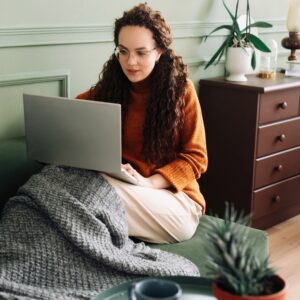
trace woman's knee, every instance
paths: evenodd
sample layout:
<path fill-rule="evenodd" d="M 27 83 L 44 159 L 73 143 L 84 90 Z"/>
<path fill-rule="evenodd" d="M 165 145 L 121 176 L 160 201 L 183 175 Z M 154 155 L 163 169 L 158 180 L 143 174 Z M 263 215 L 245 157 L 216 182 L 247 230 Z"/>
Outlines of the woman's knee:
<path fill-rule="evenodd" d="M 185 241 L 191 239 L 194 235 L 197 229 L 198 225 L 198 223 L 191 222 L 190 224 L 184 223 L 178 231 L 174 234 L 176 237 L 177 242 L 180 242 Z"/>

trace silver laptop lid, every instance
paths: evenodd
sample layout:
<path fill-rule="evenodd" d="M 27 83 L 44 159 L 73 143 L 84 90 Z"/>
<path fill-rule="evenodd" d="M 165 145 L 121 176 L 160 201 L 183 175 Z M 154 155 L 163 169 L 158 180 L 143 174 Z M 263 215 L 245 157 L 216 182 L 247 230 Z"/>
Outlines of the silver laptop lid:
<path fill-rule="evenodd" d="M 82 100 L 24 94 L 23 96 L 26 142 L 28 156 L 32 159 L 42 162 L 62 166 L 68 166 L 100 171 L 107 172 L 120 172 L 121 166 L 121 105 L 101 102 Z"/>

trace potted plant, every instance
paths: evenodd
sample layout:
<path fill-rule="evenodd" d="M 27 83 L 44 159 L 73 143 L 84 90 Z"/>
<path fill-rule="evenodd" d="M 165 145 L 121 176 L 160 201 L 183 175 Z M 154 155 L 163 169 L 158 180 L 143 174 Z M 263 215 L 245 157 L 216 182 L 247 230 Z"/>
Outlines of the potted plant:
<path fill-rule="evenodd" d="M 238 18 L 240 0 L 236 0 L 235 13 L 233 14 L 226 5 L 225 0 L 221 0 L 232 21 L 231 25 L 229 24 L 218 26 L 204 38 L 205 42 L 207 38 L 217 31 L 222 30 L 227 30 L 228 32 L 223 42 L 205 66 L 206 70 L 210 65 L 218 63 L 224 54 L 226 55 L 225 69 L 226 68 L 230 75 L 227 79 L 234 81 L 246 81 L 247 79 L 244 75 L 250 68 L 250 61 L 253 70 L 256 68 L 256 57 L 255 48 L 263 52 L 269 52 L 271 51 L 263 41 L 250 31 L 253 28 L 268 28 L 272 27 L 272 24 L 265 22 L 251 22 L 250 9 L 249 0 L 246 3 L 246 26 L 241 30 Z"/>
<path fill-rule="evenodd" d="M 274 269 L 268 266 L 268 258 L 262 259 L 258 259 L 258 254 L 254 243 L 253 245 L 248 238 L 250 217 L 242 213 L 238 214 L 232 205 L 226 204 L 224 222 L 220 223 L 216 223 L 212 218 L 203 220 L 203 224 L 207 230 L 207 236 L 208 240 L 207 249 L 209 259 L 207 263 L 208 271 L 209 275 L 213 277 L 213 293 L 218 300 L 283 300 L 286 296 L 286 288 L 285 281 L 275 273 Z"/>

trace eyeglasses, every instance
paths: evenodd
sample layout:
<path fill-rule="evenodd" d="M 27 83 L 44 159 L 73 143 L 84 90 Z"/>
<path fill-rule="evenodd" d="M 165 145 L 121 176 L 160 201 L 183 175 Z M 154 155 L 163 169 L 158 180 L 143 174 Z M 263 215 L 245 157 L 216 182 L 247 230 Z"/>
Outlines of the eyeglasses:
<path fill-rule="evenodd" d="M 115 54 L 118 59 L 122 60 L 126 60 L 128 59 L 130 55 L 130 51 L 125 48 L 118 46 L 117 46 L 114 51 Z M 155 46 L 155 48 L 148 50 L 135 50 L 134 52 L 134 56 L 138 59 L 140 60 L 147 59 L 151 52 L 157 48 Z"/>

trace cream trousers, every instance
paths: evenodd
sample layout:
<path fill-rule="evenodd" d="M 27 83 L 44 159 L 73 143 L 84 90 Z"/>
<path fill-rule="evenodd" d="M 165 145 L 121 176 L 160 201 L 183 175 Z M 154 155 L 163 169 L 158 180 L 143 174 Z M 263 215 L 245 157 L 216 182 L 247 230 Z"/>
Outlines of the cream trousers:
<path fill-rule="evenodd" d="M 102 174 L 105 179 L 114 187 L 116 191 L 123 201 L 128 225 L 129 236 L 135 237 L 144 241 L 154 243 L 174 243 L 189 239 L 194 235 L 199 222 L 199 218 L 202 213 L 201 206 L 191 199 L 184 192 L 173 193 L 165 189 L 154 189 L 130 184 L 111 177 L 106 174 Z"/>

